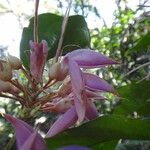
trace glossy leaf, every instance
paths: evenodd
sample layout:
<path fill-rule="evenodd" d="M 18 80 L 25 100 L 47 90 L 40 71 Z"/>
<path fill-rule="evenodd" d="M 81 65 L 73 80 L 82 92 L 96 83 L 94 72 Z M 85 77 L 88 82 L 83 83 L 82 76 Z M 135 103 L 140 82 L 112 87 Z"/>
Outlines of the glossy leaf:
<path fill-rule="evenodd" d="M 150 140 L 150 122 L 138 119 L 130 119 L 122 116 L 114 115 L 109 115 L 107 116 L 103 116 L 82 125 L 78 127 L 70 129 L 52 138 L 47 139 L 47 143 L 49 147 L 53 150 L 61 146 L 72 145 L 78 145 L 85 146 L 91 148 L 95 145 L 99 144 L 103 142 L 115 140 L 124 139 L 135 139 Z"/>
<path fill-rule="evenodd" d="M 117 146 L 118 140 L 115 140 L 111 141 L 100 143 L 96 145 L 92 146 L 92 150 L 115 150 L 116 146 Z"/>
<path fill-rule="evenodd" d="M 121 114 L 128 115 L 136 111 L 137 113 L 138 111 L 139 115 L 150 115 L 150 109 L 148 109 L 148 106 L 150 106 L 150 87 L 150 81 L 144 81 L 137 84 L 135 83 L 129 84 L 131 85 L 124 86 L 118 89 L 119 96 L 121 97 L 120 104 L 115 108 L 114 113 L 117 114 Z"/>
<path fill-rule="evenodd" d="M 89 47 L 90 43 L 90 39 L 89 32 L 87 25 L 84 18 L 83 17 L 79 15 L 74 15 L 76 16 L 71 16 L 69 17 L 67 26 L 65 34 L 63 43 L 63 47 L 64 49 L 63 54 L 65 54 L 75 49 Z M 39 15 L 39 43 L 41 40 L 45 40 L 48 42 L 49 50 L 48 59 L 54 57 L 56 52 L 61 31 L 61 29 L 63 17 L 54 14 L 48 13 L 43 14 Z M 24 28 L 23 30 L 22 37 L 20 45 L 20 56 L 22 60 L 24 65 L 28 68 L 29 66 L 29 60 L 27 56 L 29 52 L 30 48 L 29 47 L 29 41 L 32 40 L 33 42 L 33 32 L 34 18 L 31 18 L 30 21 L 29 26 Z"/>

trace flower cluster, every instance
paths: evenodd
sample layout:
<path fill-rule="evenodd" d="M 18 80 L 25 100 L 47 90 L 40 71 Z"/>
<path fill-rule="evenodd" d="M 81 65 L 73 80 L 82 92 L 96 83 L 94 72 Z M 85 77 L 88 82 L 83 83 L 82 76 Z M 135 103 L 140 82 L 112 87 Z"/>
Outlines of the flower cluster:
<path fill-rule="evenodd" d="M 5 96 L 4 92 L 5 93 L 9 93 L 15 95 L 19 93 L 20 92 L 20 88 L 17 87 L 16 84 L 15 80 L 13 78 L 13 72 L 14 70 L 18 70 L 22 68 L 22 64 L 20 60 L 19 58 L 18 60 L 18 58 L 14 56 L 8 55 L 9 56 L 5 59 L 1 59 L 0 62 L 0 96 L 6 97 Z"/>
<path fill-rule="evenodd" d="M 115 93 L 114 88 L 107 82 L 96 75 L 86 72 L 86 69 L 103 67 L 107 65 L 117 64 L 117 62 L 99 53 L 89 49 L 79 49 L 69 53 L 64 56 L 60 61 L 55 63 L 50 67 L 49 72 L 49 80 L 44 85 L 42 78 L 45 64 L 48 52 L 48 46 L 46 41 L 42 41 L 39 45 L 38 43 L 30 42 L 31 47 L 30 62 L 30 71 L 26 70 L 19 59 L 13 56 L 8 56 L 7 61 L 1 60 L 0 65 L 0 95 L 4 97 L 8 95 L 4 93 L 8 93 L 10 98 L 17 100 L 21 103 L 23 107 L 34 109 L 38 106 L 41 111 L 48 112 L 54 112 L 60 114 L 58 118 L 50 128 L 46 135 L 47 138 L 54 136 L 77 123 L 80 124 L 85 120 L 90 120 L 96 118 L 99 114 L 94 103 L 95 100 L 105 99 L 99 94 L 102 92 L 108 92 Z M 41 136 L 33 128 L 23 121 L 6 114 L 4 115 L 7 120 L 11 122 L 16 131 L 17 145 L 19 149 L 24 149 L 25 145 L 28 145 L 29 149 L 33 149 L 38 150 L 38 145 L 41 145 L 39 149 L 46 149 L 44 142 Z M 28 80 L 27 85 L 22 85 L 17 79 L 13 79 L 12 71 L 18 69 L 22 70 Z M 62 83 L 58 90 L 53 91 L 52 85 L 56 84 L 61 81 Z M 48 88 L 50 92 L 45 92 Z M 12 93 L 12 98 L 10 95 Z"/>
<path fill-rule="evenodd" d="M 99 116 L 99 112 L 98 112 L 94 102 L 96 100 L 101 100 L 106 99 L 100 94 L 104 92 L 109 92 L 115 94 L 115 90 L 109 83 L 102 79 L 98 76 L 90 73 L 87 73 L 86 69 L 98 68 L 103 67 L 111 65 L 119 63 L 93 50 L 87 49 L 78 49 L 71 52 L 62 57 L 61 56 L 61 48 L 66 25 L 67 23 L 69 12 L 69 8 L 67 9 L 66 14 L 64 18 L 60 40 L 56 54 L 56 62 L 51 65 L 50 68 L 45 68 L 49 70 L 48 77 L 44 75 L 44 68 L 47 60 L 48 52 L 48 43 L 43 39 L 40 44 L 38 41 L 38 17 L 37 12 L 38 10 L 39 0 L 36 0 L 36 4 L 34 22 L 34 42 L 30 41 L 30 49 L 31 49 L 29 58 L 30 62 L 29 69 L 26 69 L 23 65 L 21 60 L 15 57 L 10 55 L 4 60 L 0 60 L 0 96 L 3 97 L 12 99 L 19 102 L 24 110 L 29 111 L 28 118 L 34 118 L 37 111 L 47 112 L 51 113 L 52 112 L 56 113 L 60 116 L 58 118 L 49 129 L 46 135 L 46 138 L 50 138 L 71 127 L 77 125 L 79 125 L 85 121 L 88 121 L 94 119 Z M 37 130 L 24 121 L 25 116 L 20 115 L 22 119 L 18 119 L 12 116 L 7 114 L 3 114 L 5 119 L 11 123 L 14 128 L 16 132 L 16 141 L 18 150 L 46 150 L 47 148 L 44 140 L 38 132 Z M 20 70 L 17 72 L 22 72 L 24 75 L 26 83 L 22 83 L 18 78 L 14 78 L 14 70 Z M 87 150 L 89 149 L 75 145 L 67 147 L 61 148 L 59 150 L 83 149 Z M 59 85 L 57 90 L 54 90 L 53 85 Z"/>
<path fill-rule="evenodd" d="M 91 50 L 87 49 L 79 49 L 67 54 L 62 60 L 59 64 L 55 65 L 52 68 L 52 73 L 50 73 L 50 78 L 53 79 L 57 80 L 64 79 L 64 82 L 62 86 L 58 91 L 58 97 L 50 102 L 46 103 L 43 107 L 43 110 L 48 111 L 54 111 L 59 113 L 63 113 L 53 125 L 50 129 L 47 134 L 47 138 L 53 136 L 67 128 L 71 126 L 76 122 L 80 123 L 86 119 L 90 120 L 95 118 L 98 117 L 98 112 L 93 102 L 96 97 L 97 101 L 99 99 L 104 99 L 103 97 L 99 95 L 99 92 L 108 92 L 115 93 L 115 91 L 111 85 L 102 79 L 95 75 L 88 73 L 84 72 L 82 69 L 102 67 L 101 66 L 116 64 L 117 62 L 112 60 L 101 54 Z"/>
<path fill-rule="evenodd" d="M 117 64 L 117 62 L 99 53 L 89 49 L 79 49 L 74 51 L 67 54 L 59 61 L 53 64 L 49 69 L 49 80 L 44 84 L 42 78 L 45 64 L 48 52 L 48 47 L 46 41 L 42 41 L 41 44 L 30 42 L 31 47 L 30 62 L 30 71 L 28 72 L 23 66 L 20 60 L 12 56 L 9 56 L 7 61 L 1 61 L 0 65 L 0 91 L 0 95 L 8 97 L 3 93 L 8 93 L 13 95 L 12 98 L 9 94 L 10 99 L 11 98 L 19 101 L 23 107 L 28 108 L 35 109 L 37 106 L 41 111 L 48 112 L 54 112 L 60 115 L 58 118 L 50 128 L 46 135 L 47 139 L 48 138 L 52 137 L 77 123 L 80 124 L 84 121 L 91 120 L 99 116 L 99 114 L 94 103 L 95 100 L 100 100 L 105 98 L 99 94 L 102 92 L 110 92 L 115 94 L 114 88 L 107 82 L 96 75 L 86 72 L 86 69 L 103 67 L 108 65 Z M 24 149 L 26 144 L 29 148 L 27 149 L 33 149 L 38 150 L 40 144 L 40 150 L 46 148 L 44 141 L 37 131 L 23 121 L 6 114 L 4 115 L 7 120 L 11 122 L 16 131 L 17 145 L 18 149 Z M 28 81 L 27 85 L 22 85 L 17 79 L 13 80 L 12 69 L 19 69 L 23 71 Z M 54 89 L 50 87 L 60 81 L 62 83 L 57 90 L 52 91 Z M 50 92 L 44 92 L 49 89 Z"/>

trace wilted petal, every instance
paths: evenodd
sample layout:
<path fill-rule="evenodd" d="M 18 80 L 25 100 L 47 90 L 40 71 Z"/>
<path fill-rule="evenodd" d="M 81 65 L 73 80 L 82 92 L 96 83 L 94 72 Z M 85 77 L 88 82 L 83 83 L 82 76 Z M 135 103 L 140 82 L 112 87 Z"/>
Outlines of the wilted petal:
<path fill-rule="evenodd" d="M 69 53 L 65 56 L 64 61 L 67 61 L 65 60 L 67 57 L 75 61 L 80 67 L 87 68 L 93 68 L 100 67 L 106 65 L 110 65 L 119 63 L 99 53 L 89 49 L 79 49 L 74 51 L 70 53 Z"/>
<path fill-rule="evenodd" d="M 86 115 L 85 113 L 86 116 L 89 120 L 97 118 L 99 113 L 98 112 L 94 103 L 90 100 L 88 100 L 86 108 Z"/>
<path fill-rule="evenodd" d="M 26 141 L 29 145 L 30 144 L 31 144 L 35 141 L 33 140 L 37 140 L 35 142 L 36 145 L 33 146 L 36 148 L 38 147 L 36 146 L 41 147 L 41 150 L 43 150 L 47 149 L 46 148 L 44 141 L 41 136 L 37 133 L 36 139 L 34 136 L 35 135 L 31 135 L 35 132 L 36 132 L 32 127 L 23 121 L 11 116 L 11 115 L 6 114 L 5 117 L 5 119 L 9 121 L 15 129 L 16 133 L 16 137 L 17 145 L 18 150 L 20 150 Z M 35 150 L 40 150 L 40 149 L 32 149 Z M 29 141 L 28 139 L 29 137 L 30 139 Z M 28 140 L 28 142 L 27 141 Z"/>
<path fill-rule="evenodd" d="M 67 146 L 62 148 L 56 149 L 59 150 L 91 150 L 91 149 L 86 147 L 75 145 L 70 145 L 72 146 Z"/>
<path fill-rule="evenodd" d="M 48 53 L 48 45 L 46 41 L 44 40 L 40 43 L 38 43 L 30 41 L 31 52 L 30 59 L 30 69 L 32 77 L 38 82 L 41 82 L 42 78 L 42 76 L 46 60 Z"/>
<path fill-rule="evenodd" d="M 69 70 L 72 86 L 73 91 L 74 95 L 74 102 L 78 116 L 78 121 L 81 122 L 84 120 L 86 108 L 86 99 L 85 90 L 84 81 L 82 77 L 82 73 L 79 67 L 75 61 L 69 60 L 68 66 L 69 64 Z"/>
<path fill-rule="evenodd" d="M 59 133 L 63 131 L 73 125 L 77 120 L 77 114 L 74 106 L 72 106 L 69 110 L 59 117 L 56 121 L 52 126 L 48 132 L 46 136 L 47 138 L 50 137 L 54 136 Z"/>
<path fill-rule="evenodd" d="M 87 73 L 83 73 L 83 74 L 85 81 L 85 85 L 89 88 L 87 89 L 94 90 L 98 90 L 107 92 L 116 93 L 116 92 L 112 86 L 107 82 L 99 77 L 99 76 Z"/>

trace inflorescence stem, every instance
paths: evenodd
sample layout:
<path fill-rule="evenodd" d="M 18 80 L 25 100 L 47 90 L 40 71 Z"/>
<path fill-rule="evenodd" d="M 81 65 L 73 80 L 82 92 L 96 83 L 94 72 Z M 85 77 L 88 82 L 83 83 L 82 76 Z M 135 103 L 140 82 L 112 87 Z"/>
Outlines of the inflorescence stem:
<path fill-rule="evenodd" d="M 66 28 L 68 21 L 69 14 L 71 6 L 71 2 L 73 1 L 70 0 L 67 10 L 66 10 L 62 24 L 61 34 L 60 37 L 57 49 L 56 54 L 56 61 L 57 63 L 58 59 L 62 54 L 62 49 L 63 51 L 62 47 L 64 36 L 66 29 Z"/>
<path fill-rule="evenodd" d="M 34 42 L 38 43 L 38 12 L 39 0 L 36 0 L 35 3 L 35 11 L 34 24 Z"/>

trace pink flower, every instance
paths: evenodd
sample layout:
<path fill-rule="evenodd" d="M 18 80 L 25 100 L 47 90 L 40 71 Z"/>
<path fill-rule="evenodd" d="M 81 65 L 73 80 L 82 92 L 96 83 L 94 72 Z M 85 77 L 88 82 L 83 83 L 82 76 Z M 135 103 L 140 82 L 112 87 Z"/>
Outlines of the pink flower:
<path fill-rule="evenodd" d="M 93 97 L 100 98 L 98 99 L 103 99 L 103 97 L 97 95 L 96 93 L 99 92 L 108 92 L 115 93 L 115 91 L 113 87 L 108 83 L 102 79 L 95 75 L 89 73 L 85 73 L 80 69 L 83 68 L 94 68 L 103 66 L 108 65 L 117 64 L 117 62 L 110 59 L 98 53 L 91 50 L 90 50 L 80 49 L 82 50 L 77 50 L 67 54 L 64 58 L 61 65 L 65 67 L 63 68 L 68 68 L 68 74 L 70 75 L 71 85 L 71 89 L 73 90 L 69 90 L 71 96 L 70 99 L 74 103 L 67 110 L 66 112 L 59 117 L 50 129 L 47 134 L 47 137 L 52 137 L 73 125 L 76 121 L 81 122 L 86 119 L 90 120 L 95 118 L 98 117 L 98 112 L 95 105 L 92 100 Z M 70 82 L 67 83 L 70 84 Z"/>
<path fill-rule="evenodd" d="M 37 81 L 35 82 L 40 82 L 42 81 L 42 77 L 44 69 L 45 63 L 47 58 L 48 52 L 48 45 L 46 41 L 44 40 L 43 39 L 41 43 L 38 43 L 30 41 L 31 52 L 30 59 L 30 70 L 32 77 Z"/>
<path fill-rule="evenodd" d="M 80 67 L 85 68 L 94 68 L 102 66 L 116 64 L 117 62 L 110 59 L 105 56 L 91 50 L 90 50 L 80 49 L 82 50 L 77 50 L 67 54 L 63 60 L 66 65 L 68 65 L 69 71 L 70 76 L 73 90 L 74 96 L 74 101 L 76 109 L 78 116 L 78 121 L 81 122 L 84 120 L 86 111 L 87 100 L 87 96 L 85 90 L 86 84 L 88 84 L 88 87 L 92 86 L 92 88 L 100 88 L 100 90 L 110 92 L 114 92 L 113 88 L 108 83 L 103 80 L 100 80 L 100 78 L 96 76 L 82 73 Z"/>
<path fill-rule="evenodd" d="M 50 137 L 54 136 L 59 133 L 68 128 L 76 123 L 77 119 L 77 114 L 74 106 L 73 106 L 68 110 L 55 121 L 57 122 L 55 122 L 47 133 L 46 137 Z"/>
<path fill-rule="evenodd" d="M 35 130 L 29 125 L 23 121 L 11 116 L 11 115 L 6 114 L 4 115 L 6 120 L 10 122 L 15 129 L 16 133 L 17 149 L 20 150 L 45 150 L 47 149 L 44 141 L 43 138 L 39 135 L 37 131 Z"/>

